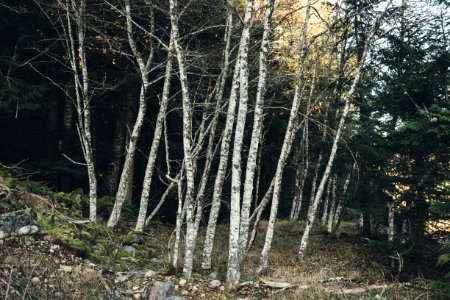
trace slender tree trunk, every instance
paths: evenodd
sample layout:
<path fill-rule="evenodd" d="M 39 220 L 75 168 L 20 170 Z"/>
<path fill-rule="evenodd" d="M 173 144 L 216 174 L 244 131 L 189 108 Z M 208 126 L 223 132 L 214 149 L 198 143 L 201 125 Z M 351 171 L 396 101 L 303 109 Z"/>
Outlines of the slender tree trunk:
<path fill-rule="evenodd" d="M 221 196 L 227 168 L 231 137 L 232 136 L 233 126 L 235 118 L 235 113 L 237 101 L 237 91 L 239 87 L 240 67 L 240 55 L 239 53 L 234 70 L 233 78 L 229 100 L 225 127 L 221 144 L 219 163 L 218 169 L 214 184 L 212 201 L 204 245 L 202 257 L 202 269 L 207 273 L 211 268 L 211 258 L 215 234 L 216 227 L 220 206 Z M 240 48 L 238 53 L 241 52 Z"/>
<path fill-rule="evenodd" d="M 97 183 L 93 150 L 91 128 L 91 112 L 89 90 L 89 80 L 85 49 L 85 40 L 86 24 L 85 20 L 86 2 L 82 0 L 78 3 L 73 0 L 67 0 L 64 7 L 66 15 L 66 34 L 67 38 L 66 42 L 69 59 L 74 78 L 75 86 L 76 104 L 78 119 L 77 129 L 81 144 L 83 154 L 86 164 L 89 182 L 89 220 L 96 223 Z M 78 40 L 78 45 L 75 43 L 71 17 L 75 19 L 76 28 Z"/>
<path fill-rule="evenodd" d="M 292 143 L 295 137 L 298 119 L 298 115 L 301 99 L 301 93 L 303 85 L 303 70 L 307 55 L 307 42 L 306 40 L 309 21 L 311 14 L 311 1 L 307 0 L 305 19 L 302 32 L 300 51 L 300 58 L 293 102 L 288 123 L 279 159 L 277 165 L 270 215 L 264 246 L 261 254 L 260 261 L 259 271 L 261 271 L 267 267 L 268 263 L 268 256 L 271 248 L 273 237 L 275 223 L 277 215 L 279 199 L 281 190 L 282 176 L 285 165 L 291 149 Z"/>
<path fill-rule="evenodd" d="M 187 74 L 184 55 L 180 42 L 180 38 L 178 26 L 178 19 L 177 4 L 176 0 L 169 0 L 170 10 L 170 18 L 174 45 L 177 59 L 182 93 L 183 127 L 183 145 L 186 186 L 185 198 L 186 212 L 186 220 L 187 226 L 186 230 L 185 253 L 183 272 L 183 274 L 186 278 L 190 279 L 192 271 L 193 261 L 193 254 L 197 232 L 195 229 L 195 224 L 194 213 L 195 209 L 194 186 L 194 169 L 192 151 L 192 111 Z"/>
<path fill-rule="evenodd" d="M 372 30 L 369 34 L 367 40 L 365 41 L 364 48 L 354 79 L 350 88 L 344 99 L 344 107 L 334 138 L 333 143 L 327 165 L 316 193 L 311 213 L 308 219 L 304 233 L 301 240 L 299 254 L 299 258 L 303 260 L 308 243 L 310 230 L 315 220 L 317 207 L 319 205 L 324 189 L 326 183 L 330 175 L 338 147 L 338 143 L 344 129 L 345 121 L 349 111 L 352 97 L 356 90 L 356 87 L 359 82 L 367 53 L 369 45 L 378 26 L 379 19 Z"/>
<path fill-rule="evenodd" d="M 331 195 L 331 205 L 327 223 L 327 231 L 330 233 L 332 230 L 334 223 L 334 217 L 335 219 L 337 201 L 338 201 L 336 193 L 337 193 L 337 177 L 338 176 L 334 175 L 331 181 L 332 188 Z"/>
<path fill-rule="evenodd" d="M 163 88 L 162 98 L 160 102 L 160 108 L 157 117 L 153 140 L 151 145 L 143 182 L 143 187 L 141 195 L 139 212 L 135 230 L 138 231 L 143 231 L 145 224 L 145 220 L 147 213 L 148 204 L 153 173 L 156 161 L 164 123 L 164 119 L 166 116 L 166 112 L 168 104 L 170 89 L 170 85 L 172 69 L 173 44 L 171 40 L 169 48 L 168 59 L 166 65 L 165 76 Z"/>
<path fill-rule="evenodd" d="M 223 54 L 222 70 L 219 78 L 219 82 L 215 94 L 215 98 L 216 104 L 209 136 L 208 141 L 208 145 L 206 153 L 206 160 L 197 195 L 197 205 L 196 228 L 198 229 L 202 215 L 202 207 L 204 200 L 204 193 L 205 193 L 208 180 L 211 169 L 214 156 L 214 147 L 215 149 L 217 127 L 219 119 L 219 113 L 221 109 L 229 65 L 232 32 L 233 28 L 233 21 L 232 12 L 229 10 L 227 15 L 226 28 L 224 36 L 225 46 Z"/>
<path fill-rule="evenodd" d="M 257 91 L 255 104 L 254 119 L 250 144 L 247 163 L 243 193 L 240 224 L 239 241 L 238 243 L 239 247 L 239 274 L 244 259 L 246 255 L 247 249 L 249 230 L 250 218 L 250 211 L 255 178 L 255 173 L 259 147 L 261 143 L 263 122 L 263 111 L 266 87 L 267 69 L 267 64 L 270 40 L 271 32 L 272 31 L 271 24 L 275 0 L 268 0 L 266 3 L 266 8 L 264 20 L 264 29 L 260 48 L 259 59 L 259 73 Z"/>
<path fill-rule="evenodd" d="M 150 47 L 150 51 L 146 63 L 140 53 L 133 37 L 133 23 L 131 17 L 131 9 L 130 0 L 125 0 L 125 6 L 126 26 L 128 41 L 134 57 L 137 63 L 142 83 L 139 98 L 139 107 L 137 117 L 132 131 L 130 137 L 125 157 L 125 160 L 120 179 L 118 189 L 116 196 L 116 200 L 109 219 L 107 223 L 107 227 L 114 227 L 118 222 L 123 204 L 125 201 L 128 193 L 129 179 L 133 171 L 132 168 L 134 161 L 137 143 L 145 117 L 147 105 L 146 100 L 146 93 L 149 86 L 148 76 L 150 64 L 153 58 L 153 47 Z"/>
<path fill-rule="evenodd" d="M 250 38 L 250 26 L 253 12 L 254 0 L 248 0 L 244 18 L 244 26 L 240 42 L 239 50 L 240 74 L 239 78 L 240 82 L 240 90 L 239 105 L 233 147 L 232 163 L 231 168 L 232 173 L 231 186 L 230 222 L 228 266 L 227 273 L 227 283 L 232 286 L 240 280 L 239 240 L 241 208 L 241 154 L 246 120 L 248 97 L 248 46 Z"/>

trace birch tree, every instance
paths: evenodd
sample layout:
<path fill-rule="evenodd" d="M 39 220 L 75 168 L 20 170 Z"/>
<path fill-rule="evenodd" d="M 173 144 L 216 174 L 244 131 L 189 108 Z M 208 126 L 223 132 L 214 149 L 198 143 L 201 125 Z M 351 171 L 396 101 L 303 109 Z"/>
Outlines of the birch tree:
<path fill-rule="evenodd" d="M 174 47 L 178 64 L 179 76 L 181 87 L 182 96 L 183 140 L 184 164 L 186 184 L 185 198 L 186 212 L 186 221 L 187 223 L 183 274 L 186 278 L 190 278 L 192 272 L 193 260 L 193 254 L 197 232 L 195 229 L 194 214 L 195 207 L 194 188 L 194 169 L 192 153 L 192 106 L 190 97 L 187 73 L 184 54 L 180 41 L 180 37 L 178 25 L 179 20 L 177 0 L 169 0 L 170 12 L 170 20 L 172 31 Z"/>
<path fill-rule="evenodd" d="M 211 268 L 211 258 L 217 221 L 220 208 L 221 195 L 227 169 L 230 144 L 235 118 L 235 113 L 237 102 L 237 95 L 239 87 L 241 56 L 241 52 L 244 34 L 244 30 L 243 29 L 239 45 L 238 56 L 235 64 L 230 94 L 228 102 L 228 108 L 226 117 L 226 121 L 221 144 L 219 158 L 219 163 L 213 189 L 213 193 L 211 207 L 202 256 L 202 269 L 208 272 Z M 244 28 L 250 26 L 251 15 L 244 18 Z M 250 1 L 252 6 L 254 1 Z"/>
<path fill-rule="evenodd" d="M 361 58 L 355 71 L 355 75 L 350 88 L 343 100 L 344 106 L 333 140 L 333 142 L 328 161 L 319 185 L 312 205 L 308 214 L 308 220 L 301 240 L 299 252 L 298 254 L 300 259 L 304 259 L 305 253 L 309 238 L 310 231 L 315 221 L 317 208 L 319 204 L 327 181 L 330 175 L 337 151 L 338 147 L 338 143 L 340 139 L 345 126 L 345 121 L 350 109 L 351 100 L 356 90 L 356 88 L 360 80 L 363 68 L 365 64 L 365 60 L 368 50 L 370 44 L 381 20 L 381 18 L 384 14 L 384 11 L 374 25 L 372 30 L 369 33 L 365 42 Z"/>
<path fill-rule="evenodd" d="M 300 49 L 300 56 L 294 95 L 293 102 L 287 127 L 282 147 L 280 156 L 278 160 L 275 177 L 273 196 L 268 226 L 265 241 L 260 259 L 259 271 L 261 271 L 267 267 L 268 263 L 268 257 L 272 243 L 275 223 L 277 214 L 280 195 L 283 170 L 290 152 L 296 132 L 298 119 L 298 113 L 301 101 L 301 93 L 303 85 L 303 71 L 307 55 L 307 50 L 308 46 L 307 41 L 307 33 L 309 22 L 311 15 L 311 1 L 308 0 L 306 6 L 305 18 L 302 30 Z"/>
<path fill-rule="evenodd" d="M 131 7 L 130 0 L 125 0 L 125 7 L 126 29 L 128 41 L 130 47 L 134 58 L 136 61 L 141 81 L 141 85 L 139 99 L 139 108 L 135 123 L 133 127 L 126 151 L 125 159 L 120 179 L 115 203 L 106 226 L 113 227 L 118 223 L 123 203 L 124 203 L 127 197 L 128 187 L 133 165 L 138 140 L 145 117 L 147 105 L 146 98 L 146 94 L 150 84 L 148 77 L 149 74 L 154 52 L 152 45 L 150 43 L 150 49 L 146 59 L 137 47 L 133 32 L 133 22 L 131 14 Z M 153 27 L 153 10 L 150 10 L 150 15 L 151 27 Z"/>
<path fill-rule="evenodd" d="M 91 99 L 92 91 L 90 91 L 88 67 L 86 57 L 86 46 L 85 42 L 86 34 L 86 4 L 85 0 L 76 1 L 74 0 L 67 0 L 64 2 L 59 2 L 63 9 L 65 16 L 61 21 L 63 26 L 66 50 L 74 80 L 75 98 L 75 104 L 78 118 L 77 131 L 80 141 L 83 155 L 87 169 L 89 184 L 89 220 L 96 223 L 97 189 L 97 185 L 91 127 Z"/>
<path fill-rule="evenodd" d="M 265 95 L 267 80 L 267 65 L 271 32 L 272 30 L 271 26 L 275 0 L 268 0 L 266 3 L 263 34 L 260 48 L 259 61 L 259 71 L 257 91 L 255 103 L 254 119 L 253 124 L 246 169 L 242 201 L 241 215 L 239 237 L 239 268 L 241 268 L 246 253 L 248 241 L 248 235 L 250 219 L 250 211 L 255 178 L 255 173 L 259 147 L 261 143 L 263 122 L 263 112 Z"/>
<path fill-rule="evenodd" d="M 231 188 L 230 221 L 229 248 L 228 260 L 227 279 L 228 284 L 234 284 L 240 279 L 239 264 L 239 242 L 241 198 L 241 154 L 245 127 L 248 99 L 248 47 L 250 36 L 250 25 L 253 13 L 254 0 L 248 0 L 244 18 L 244 26 L 241 37 L 239 48 L 239 88 L 240 86 L 239 104 L 233 148 L 231 171 L 232 171 Z"/>

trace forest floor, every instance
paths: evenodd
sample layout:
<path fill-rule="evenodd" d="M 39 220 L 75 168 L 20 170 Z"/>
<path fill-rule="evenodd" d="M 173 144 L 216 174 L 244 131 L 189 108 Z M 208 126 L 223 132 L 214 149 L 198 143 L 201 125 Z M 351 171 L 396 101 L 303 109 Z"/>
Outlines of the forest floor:
<path fill-rule="evenodd" d="M 304 262 L 296 258 L 304 222 L 298 222 L 294 224 L 282 220 L 277 223 L 273 246 L 269 260 L 270 267 L 263 275 L 256 274 L 260 252 L 263 242 L 266 223 L 262 223 L 259 233 L 245 263 L 241 284 L 230 291 L 223 283 L 225 278 L 228 241 L 228 230 L 226 225 L 218 225 L 213 260 L 214 279 L 194 272 L 192 280 L 186 282 L 178 272 L 170 267 L 169 258 L 170 250 L 169 243 L 174 227 L 157 222 L 153 222 L 139 241 L 131 247 L 137 252 L 129 256 L 117 254 L 123 253 L 131 224 L 123 224 L 113 232 L 106 231 L 108 242 L 97 242 L 105 248 L 118 246 L 120 250 L 109 251 L 110 260 L 81 251 L 78 243 L 59 242 L 68 236 L 86 235 L 87 229 L 81 225 L 67 224 L 53 217 L 53 224 L 63 231 L 63 236 L 54 229 L 45 231 L 45 221 L 39 233 L 31 235 L 11 237 L 0 240 L 0 297 L 7 299 L 145 299 L 148 289 L 155 281 L 172 282 L 175 286 L 175 294 L 185 299 L 397 299 L 441 299 L 427 288 L 428 281 L 420 276 L 401 283 L 392 275 L 388 258 L 369 252 L 353 223 L 343 223 L 336 235 L 326 235 L 320 226 L 312 232 L 310 244 Z M 18 195 L 26 198 L 26 204 L 45 220 L 42 215 L 55 216 L 55 200 L 22 191 Z M 200 228 L 197 258 L 201 257 L 202 242 L 205 231 Z M 99 232 L 104 229 L 95 228 L 89 232 Z M 200 270 L 198 258 L 194 270 Z"/>

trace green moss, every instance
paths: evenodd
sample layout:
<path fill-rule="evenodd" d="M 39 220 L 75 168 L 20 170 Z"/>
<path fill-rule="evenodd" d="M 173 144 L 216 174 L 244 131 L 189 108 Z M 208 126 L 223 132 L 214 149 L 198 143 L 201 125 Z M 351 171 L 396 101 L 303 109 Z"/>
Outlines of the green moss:
<path fill-rule="evenodd" d="M 15 180 L 13 178 L 6 176 L 8 177 L 4 177 L 3 180 L 4 185 L 8 188 L 14 188 L 15 184 Z"/>
<path fill-rule="evenodd" d="M 120 249 L 117 253 L 117 257 L 120 258 L 130 257 L 130 254 L 126 251 L 122 249 Z"/>

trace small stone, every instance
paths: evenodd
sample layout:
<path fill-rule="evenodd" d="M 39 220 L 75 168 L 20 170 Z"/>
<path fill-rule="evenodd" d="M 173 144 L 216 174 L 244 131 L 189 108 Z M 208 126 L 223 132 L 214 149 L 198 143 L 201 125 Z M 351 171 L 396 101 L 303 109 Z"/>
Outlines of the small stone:
<path fill-rule="evenodd" d="M 164 261 L 162 259 L 156 258 L 151 258 L 151 260 L 149 260 L 153 263 L 158 264 L 164 264 Z"/>
<path fill-rule="evenodd" d="M 225 287 L 224 286 L 220 286 L 219 289 L 221 291 L 225 291 Z"/>
<path fill-rule="evenodd" d="M 41 280 L 37 277 L 33 277 L 31 280 L 32 283 L 34 284 L 38 284 L 40 281 Z"/>
<path fill-rule="evenodd" d="M 209 276 L 210 279 L 215 280 L 218 278 L 218 274 L 215 272 L 211 272 Z"/>
<path fill-rule="evenodd" d="M 193 286 L 192 289 L 193 292 L 195 292 L 199 289 L 198 288 L 197 286 Z"/>
<path fill-rule="evenodd" d="M 156 274 L 156 272 L 152 270 L 148 270 L 145 274 L 145 277 L 149 278 L 155 276 Z"/>
<path fill-rule="evenodd" d="M 124 246 L 122 249 L 132 256 L 134 256 L 135 255 L 137 250 L 134 247 L 130 246 Z"/>
<path fill-rule="evenodd" d="M 0 239 L 4 239 L 6 235 L 3 231 L 0 230 Z"/>
<path fill-rule="evenodd" d="M 18 235 L 24 235 L 33 234 L 37 232 L 38 232 L 39 228 L 35 225 L 30 225 L 32 226 L 25 226 L 18 229 L 17 232 Z"/>
<path fill-rule="evenodd" d="M 136 299 L 141 299 L 141 293 L 135 293 L 134 295 L 133 293 L 133 298 Z"/>
<path fill-rule="evenodd" d="M 133 285 L 132 290 L 134 290 L 134 291 L 139 289 L 139 286 L 134 286 Z"/>
<path fill-rule="evenodd" d="M 60 265 L 60 269 L 64 272 L 68 272 L 66 273 L 72 272 L 72 269 L 74 269 L 70 266 Z"/>
<path fill-rule="evenodd" d="M 204 294 L 203 292 L 200 296 L 201 298 L 205 298 L 206 296 L 205 292 Z"/>
<path fill-rule="evenodd" d="M 128 281 L 129 275 L 122 275 L 116 278 L 117 282 L 125 282 L 127 279 Z"/>
<path fill-rule="evenodd" d="M 184 290 L 184 292 L 183 290 L 181 294 L 184 296 L 190 295 L 188 294 L 190 293 L 186 290 Z"/>
<path fill-rule="evenodd" d="M 209 285 L 211 288 L 219 288 L 221 286 L 221 282 L 218 280 L 212 280 Z"/>
<path fill-rule="evenodd" d="M 179 280 L 179 286 L 181 286 L 182 287 L 186 285 L 187 281 L 187 280 L 183 278 Z"/>
<path fill-rule="evenodd" d="M 174 288 L 175 291 L 179 289 L 179 285 L 175 285 Z"/>
<path fill-rule="evenodd" d="M 166 300 L 182 300 L 185 299 L 179 296 L 170 296 L 165 299 Z"/>

